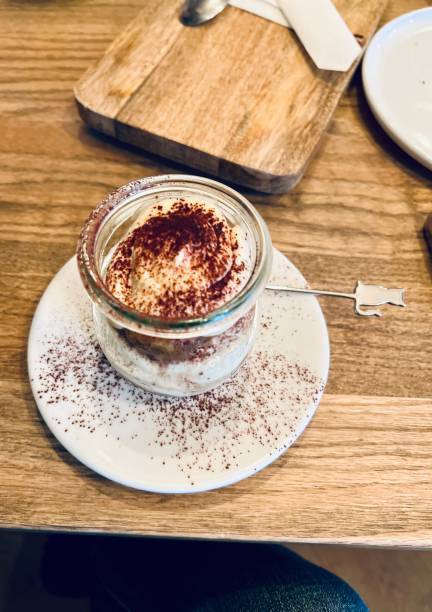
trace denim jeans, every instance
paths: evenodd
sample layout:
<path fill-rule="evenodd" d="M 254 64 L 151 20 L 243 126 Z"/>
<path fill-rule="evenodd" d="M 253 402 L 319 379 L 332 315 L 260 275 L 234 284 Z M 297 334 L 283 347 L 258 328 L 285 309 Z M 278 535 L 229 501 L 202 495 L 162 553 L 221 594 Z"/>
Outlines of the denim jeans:
<path fill-rule="evenodd" d="M 307 561 L 281 545 L 219 542 L 206 542 L 124 538 L 95 538 L 92 547 L 92 566 L 97 574 L 100 585 L 110 599 L 118 605 L 118 610 L 142 611 L 199 612 L 363 612 L 368 609 L 357 593 L 345 582 L 335 575 Z"/>

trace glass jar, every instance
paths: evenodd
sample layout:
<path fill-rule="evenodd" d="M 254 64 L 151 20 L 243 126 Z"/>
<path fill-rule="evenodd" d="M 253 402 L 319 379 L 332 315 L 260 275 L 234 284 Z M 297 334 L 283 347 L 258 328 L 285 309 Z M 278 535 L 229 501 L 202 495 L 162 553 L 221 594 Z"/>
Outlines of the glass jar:
<path fill-rule="evenodd" d="M 258 301 L 271 273 L 272 253 L 271 241 L 266 225 L 251 203 L 236 191 L 214 180 L 189 175 L 166 175 L 135 180 L 108 195 L 89 217 L 81 233 L 77 253 L 80 275 L 93 304 L 93 314 L 96 336 L 106 357 L 117 371 L 136 385 L 151 392 L 174 396 L 185 396 L 204 392 L 216 386 L 235 372 L 253 347 L 259 322 Z M 146 208 L 172 197 L 192 198 L 210 203 L 221 211 L 229 224 L 239 226 L 247 240 L 251 258 L 251 273 L 244 287 L 223 305 L 201 317 L 176 320 L 151 317 L 125 305 L 109 292 L 104 281 L 107 268 L 116 247 Z"/>

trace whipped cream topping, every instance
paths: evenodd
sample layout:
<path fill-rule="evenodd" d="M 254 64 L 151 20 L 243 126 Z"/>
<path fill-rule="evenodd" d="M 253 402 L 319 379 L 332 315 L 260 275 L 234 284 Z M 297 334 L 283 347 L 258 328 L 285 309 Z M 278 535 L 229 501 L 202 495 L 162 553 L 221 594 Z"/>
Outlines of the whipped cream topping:
<path fill-rule="evenodd" d="M 228 301 L 244 287 L 251 273 L 251 257 L 246 237 L 238 226 L 231 227 L 222 213 L 211 203 L 171 198 L 151 207 L 144 212 L 124 239 L 117 245 L 107 269 L 105 282 L 109 291 L 124 304 L 141 312 L 145 315 L 170 319 L 179 319 L 205 315 Z"/>

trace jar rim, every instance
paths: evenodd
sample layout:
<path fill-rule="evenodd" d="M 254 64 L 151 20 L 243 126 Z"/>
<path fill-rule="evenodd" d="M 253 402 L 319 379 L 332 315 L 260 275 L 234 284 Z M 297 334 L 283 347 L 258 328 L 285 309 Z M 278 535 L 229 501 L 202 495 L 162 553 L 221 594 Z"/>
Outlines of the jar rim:
<path fill-rule="evenodd" d="M 126 328 L 143 332 L 142 327 L 175 332 L 198 327 L 216 322 L 235 312 L 244 311 L 248 303 L 263 290 L 270 274 L 272 254 L 271 240 L 266 224 L 256 209 L 247 199 L 234 189 L 212 179 L 193 175 L 171 174 L 146 177 L 129 182 L 110 193 L 102 201 L 90 214 L 80 234 L 77 249 L 77 255 L 79 271 L 86 290 L 106 316 L 117 322 L 121 322 Z M 260 247 L 257 253 L 257 260 L 251 275 L 243 288 L 225 303 L 203 316 L 178 319 L 172 319 L 149 316 L 124 304 L 109 291 L 99 271 L 95 255 L 98 236 L 105 223 L 122 207 L 143 195 L 157 193 L 161 186 L 181 189 L 193 186 L 204 189 L 207 187 L 231 198 L 236 204 L 240 205 L 254 225 L 255 235 Z"/>

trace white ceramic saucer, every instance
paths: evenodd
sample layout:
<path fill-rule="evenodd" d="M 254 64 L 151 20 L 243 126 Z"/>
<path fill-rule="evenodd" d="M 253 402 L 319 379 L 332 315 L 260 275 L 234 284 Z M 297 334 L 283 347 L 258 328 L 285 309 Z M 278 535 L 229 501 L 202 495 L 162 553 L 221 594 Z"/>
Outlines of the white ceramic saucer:
<path fill-rule="evenodd" d="M 28 365 L 32 388 L 40 413 L 53 434 L 72 455 L 99 474 L 128 486 L 160 493 L 182 493 L 203 491 L 228 485 L 251 475 L 273 461 L 298 438 L 315 412 L 324 388 L 329 368 L 329 344 L 325 321 L 316 297 L 266 293 L 263 302 L 262 325 L 254 352 L 232 378 L 213 391 L 189 398 L 169 399 L 142 391 L 121 378 L 106 361 L 94 338 L 90 304 L 79 279 L 76 260 L 72 258 L 56 275 L 44 293 L 34 316 L 28 344 Z M 304 277 L 281 253 L 275 253 L 274 280 L 305 287 Z"/>
<path fill-rule="evenodd" d="M 362 74 L 366 96 L 373 112 L 379 122 L 389 135 L 408 153 L 428 168 L 432 170 L 432 7 L 405 14 L 388 23 L 375 34 L 368 47 L 363 62 Z"/>

